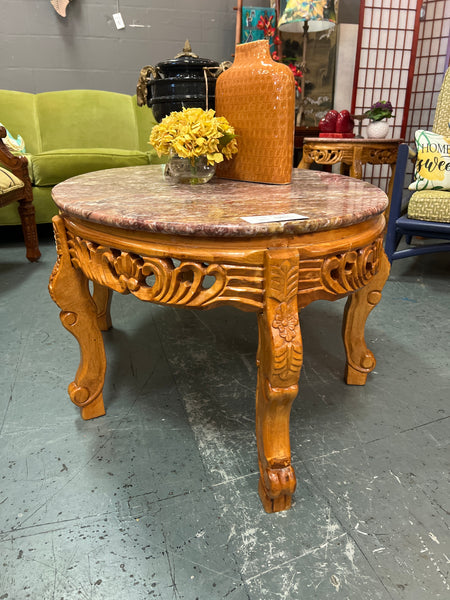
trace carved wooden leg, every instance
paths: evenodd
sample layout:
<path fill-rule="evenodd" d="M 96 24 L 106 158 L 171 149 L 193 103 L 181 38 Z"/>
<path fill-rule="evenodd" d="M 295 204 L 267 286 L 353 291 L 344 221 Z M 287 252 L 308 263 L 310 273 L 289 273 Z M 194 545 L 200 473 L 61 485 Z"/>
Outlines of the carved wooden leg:
<path fill-rule="evenodd" d="M 265 265 L 265 299 L 263 312 L 258 315 L 259 338 L 258 357 L 258 377 L 256 399 L 256 431 L 260 472 L 259 493 L 266 512 L 275 512 L 290 509 L 292 496 L 296 486 L 295 474 L 291 462 L 289 431 L 289 420 L 291 405 L 298 392 L 298 381 L 302 363 L 302 348 L 297 301 L 299 269 L 298 251 L 287 249 L 274 249 L 266 252 Z"/>
<path fill-rule="evenodd" d="M 366 286 L 352 294 L 348 299 L 345 307 L 343 325 L 343 336 L 347 359 L 345 375 L 346 384 L 357 385 L 365 385 L 367 374 L 375 368 L 376 361 L 372 353 L 366 346 L 364 335 L 365 324 L 368 316 L 381 299 L 382 291 L 390 271 L 390 264 L 383 249 L 382 251 L 379 271 L 369 282 Z"/>
<path fill-rule="evenodd" d="M 350 172 L 350 167 L 347 163 L 341 162 L 340 165 L 340 174 L 344 175 L 349 176 Z"/>
<path fill-rule="evenodd" d="M 358 179 L 362 179 L 362 148 L 355 148 L 354 150 L 352 163 L 350 167 L 350 173 L 349 171 L 350 176 Z"/>
<path fill-rule="evenodd" d="M 93 298 L 97 308 L 97 315 L 98 325 L 101 331 L 108 331 L 112 326 L 110 311 L 112 296 L 112 290 L 95 282 L 93 284 Z"/>
<path fill-rule="evenodd" d="M 81 358 L 79 367 L 74 380 L 69 386 L 68 391 L 72 402 L 81 408 L 81 415 L 83 419 L 90 419 L 105 414 L 102 392 L 106 368 L 106 361 L 102 336 L 98 326 L 96 306 L 89 292 L 89 281 L 81 271 L 72 266 L 63 220 L 58 216 L 53 218 L 53 222 L 58 258 L 50 278 L 49 291 L 52 298 L 61 310 L 60 316 L 62 323 L 67 330 L 75 336 L 79 343 Z"/>
<path fill-rule="evenodd" d="M 386 209 L 384 213 L 385 221 L 385 228 L 384 232 L 386 233 L 387 229 L 387 225 L 389 221 L 390 210 L 392 197 L 393 187 L 395 175 L 395 170 L 396 166 L 395 164 L 391 164 L 391 175 L 388 186 L 387 194 L 389 201 L 388 207 Z"/>
<path fill-rule="evenodd" d="M 304 169 L 309 169 L 313 163 L 314 162 L 309 154 L 308 150 L 303 147 L 303 152 L 301 160 L 297 168 Z"/>
<path fill-rule="evenodd" d="M 21 221 L 23 234 L 26 248 L 26 257 L 31 262 L 37 261 L 41 255 L 39 248 L 36 222 L 35 217 L 35 209 L 30 199 L 25 197 L 24 199 L 20 200 L 18 209 Z"/>

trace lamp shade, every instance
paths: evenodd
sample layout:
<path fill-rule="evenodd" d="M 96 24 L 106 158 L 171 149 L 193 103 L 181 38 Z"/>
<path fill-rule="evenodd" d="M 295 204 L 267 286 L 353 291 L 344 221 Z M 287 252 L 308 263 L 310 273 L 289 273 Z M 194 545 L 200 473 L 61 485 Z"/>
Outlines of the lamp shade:
<path fill-rule="evenodd" d="M 322 31 L 334 27 L 337 20 L 334 0 L 287 0 L 284 12 L 280 18 L 278 24 L 279 31 L 290 32 L 303 32 L 305 20 L 308 24 L 308 31 L 313 32 Z"/>

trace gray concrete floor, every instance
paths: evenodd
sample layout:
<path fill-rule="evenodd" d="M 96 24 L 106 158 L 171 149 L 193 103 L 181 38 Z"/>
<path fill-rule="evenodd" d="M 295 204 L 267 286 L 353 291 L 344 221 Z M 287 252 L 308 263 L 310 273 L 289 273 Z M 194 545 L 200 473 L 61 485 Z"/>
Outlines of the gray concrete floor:
<path fill-rule="evenodd" d="M 27 263 L 22 243 L 14 240 L 0 242 L 0 322 L 3 348 L 0 369 L 0 599 L 17 600 L 137 600 L 150 598 L 200 600 L 340 599 L 345 600 L 430 600 L 450 598 L 449 474 L 449 329 L 450 253 L 395 261 L 382 301 L 369 317 L 365 336 L 379 363 L 363 388 L 343 384 L 344 353 L 339 330 L 344 302 L 315 302 L 301 313 L 305 360 L 291 421 L 292 454 L 299 484 L 291 511 L 272 515 L 264 513 L 257 494 L 257 464 L 254 425 L 255 356 L 257 337 L 256 316 L 229 308 L 200 312 L 144 304 L 129 296 L 114 295 L 112 311 L 114 329 L 104 335 L 109 364 L 104 392 L 107 416 L 84 423 L 65 391 L 77 368 L 79 356 L 76 340 L 60 325 L 59 312 L 47 293 L 47 283 L 55 258 L 53 241 L 41 232 L 42 260 L 37 264 Z"/>

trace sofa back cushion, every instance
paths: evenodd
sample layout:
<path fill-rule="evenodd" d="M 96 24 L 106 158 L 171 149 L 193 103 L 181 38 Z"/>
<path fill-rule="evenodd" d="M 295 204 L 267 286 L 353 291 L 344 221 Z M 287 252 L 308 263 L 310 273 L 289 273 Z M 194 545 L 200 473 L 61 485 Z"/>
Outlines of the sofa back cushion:
<path fill-rule="evenodd" d="M 137 150 L 133 150 L 97 148 L 91 148 L 65 149 L 45 152 L 33 156 L 33 179 L 36 186 L 53 186 L 69 178 L 92 171 L 129 166 L 140 166 L 148 164 L 148 158 L 146 154 Z"/>
<path fill-rule="evenodd" d="M 16 138 L 20 135 L 23 139 L 28 153 L 33 154 L 41 151 L 39 129 L 38 121 L 36 115 L 36 109 L 35 102 L 36 98 L 35 94 L 6 90 L 0 90 L 0 121 L 11 134 Z"/>
<path fill-rule="evenodd" d="M 41 151 L 45 152 L 65 148 L 115 148 L 129 150 L 135 150 L 139 148 L 139 139 L 132 96 L 111 92 L 92 90 L 66 90 L 62 91 L 40 93 L 36 95 L 36 109 L 39 122 L 41 141 Z"/>
<path fill-rule="evenodd" d="M 157 122 L 153 115 L 152 109 L 146 105 L 138 106 L 136 96 L 132 96 L 132 103 L 136 117 L 139 140 L 139 150 L 146 152 L 152 151 L 157 158 L 156 150 L 155 152 L 149 142 L 150 133 L 153 127 Z"/>

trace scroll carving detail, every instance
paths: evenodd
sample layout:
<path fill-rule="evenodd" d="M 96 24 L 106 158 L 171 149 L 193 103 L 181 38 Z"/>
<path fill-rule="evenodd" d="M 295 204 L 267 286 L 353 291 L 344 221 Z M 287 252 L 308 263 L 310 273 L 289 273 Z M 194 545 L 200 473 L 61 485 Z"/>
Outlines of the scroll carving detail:
<path fill-rule="evenodd" d="M 395 163 L 397 155 L 397 150 L 378 148 L 369 148 L 365 151 L 367 152 L 367 157 L 364 157 L 366 161 L 372 164 L 391 164 Z"/>
<path fill-rule="evenodd" d="M 322 270 L 322 280 L 324 288 L 329 291 L 336 294 L 342 294 L 357 290 L 367 284 L 368 282 L 378 270 L 382 247 L 382 239 L 378 238 L 374 243 L 363 248 L 326 258 L 323 263 Z"/>
<path fill-rule="evenodd" d="M 315 299 L 324 298 L 322 299 L 333 298 L 346 295 L 363 287 L 371 280 L 378 271 L 383 250 L 382 244 L 383 240 L 380 236 L 373 243 L 358 249 L 329 256 L 324 258 L 302 259 L 300 263 L 299 284 L 299 302 L 301 307 Z"/>
<path fill-rule="evenodd" d="M 156 303 L 195 307 L 204 307 L 222 304 L 238 304 L 242 309 L 253 310 L 261 309 L 263 304 L 262 295 L 263 283 L 262 268 L 241 265 L 207 264 L 200 261 L 178 261 L 171 258 L 142 256 L 101 245 L 78 237 L 69 237 L 69 247 L 72 263 L 77 268 L 81 269 L 88 278 L 121 293 L 131 293 L 142 300 Z"/>
<path fill-rule="evenodd" d="M 335 164 L 343 160 L 344 156 L 343 151 L 338 149 L 330 148 L 324 148 L 311 150 L 309 153 L 309 158 L 314 162 L 321 164 Z"/>

